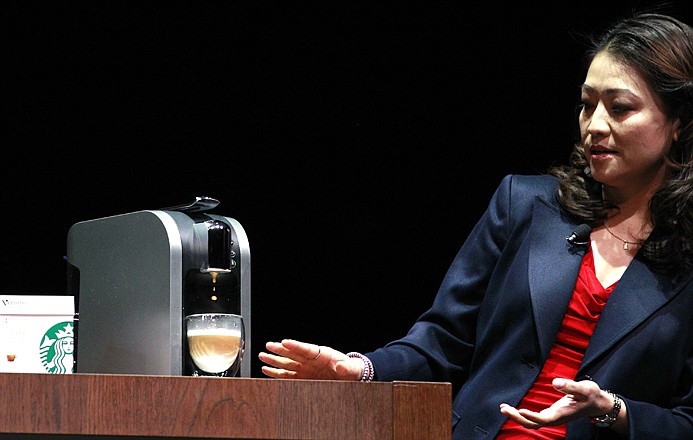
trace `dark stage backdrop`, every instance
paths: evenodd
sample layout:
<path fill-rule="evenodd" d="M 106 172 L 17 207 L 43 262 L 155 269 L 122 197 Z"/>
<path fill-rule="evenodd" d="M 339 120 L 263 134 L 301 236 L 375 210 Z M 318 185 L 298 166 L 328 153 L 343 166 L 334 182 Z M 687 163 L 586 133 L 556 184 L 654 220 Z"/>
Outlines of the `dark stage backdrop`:
<path fill-rule="evenodd" d="M 265 341 L 291 337 L 348 350 L 368 351 L 402 335 L 432 301 L 442 277 L 502 177 L 509 173 L 541 173 L 551 164 L 565 161 L 576 137 L 575 120 L 585 35 L 621 16 L 652 2 L 556 1 L 538 7 L 529 2 L 411 2 L 222 2 L 31 1 L 3 2 L 0 11 L 2 34 L 1 107 L 2 111 L 2 294 L 65 294 L 65 240 L 70 225 L 83 220 L 186 203 L 203 194 L 222 201 L 215 213 L 237 218 L 249 236 L 252 264 L 253 360 Z M 685 0 L 661 8 L 691 23 L 691 2 Z"/>

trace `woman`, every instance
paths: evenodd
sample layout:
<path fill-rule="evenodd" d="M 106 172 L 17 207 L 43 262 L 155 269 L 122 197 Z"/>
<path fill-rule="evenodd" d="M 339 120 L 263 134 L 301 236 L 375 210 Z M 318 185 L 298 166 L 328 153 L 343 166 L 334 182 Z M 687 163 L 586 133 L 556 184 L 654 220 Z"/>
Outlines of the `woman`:
<path fill-rule="evenodd" d="M 267 353 L 259 353 L 265 375 L 278 378 L 447 381 L 453 384 L 453 438 L 630 439 L 693 439 L 693 82 L 693 29 L 673 18 L 655 14 L 642 14 L 620 21 L 595 44 L 581 91 L 580 140 L 574 148 L 570 166 L 555 167 L 547 176 L 507 176 L 499 186 L 488 207 L 455 258 L 430 309 L 420 317 L 405 337 L 368 354 L 342 353 L 328 347 L 290 340 L 266 343 Z M 572 235 L 581 225 L 589 225 L 584 238 Z"/>

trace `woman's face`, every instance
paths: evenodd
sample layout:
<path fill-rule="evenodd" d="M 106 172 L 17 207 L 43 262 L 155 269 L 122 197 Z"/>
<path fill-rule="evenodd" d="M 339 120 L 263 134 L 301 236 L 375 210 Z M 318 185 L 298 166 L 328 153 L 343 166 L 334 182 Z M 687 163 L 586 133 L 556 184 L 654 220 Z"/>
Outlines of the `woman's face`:
<path fill-rule="evenodd" d="M 661 102 L 636 70 L 619 62 L 606 53 L 600 53 L 593 60 L 588 70 L 581 94 L 582 108 L 579 118 L 581 137 L 593 177 L 605 186 L 622 192 L 647 190 L 654 191 L 662 182 L 665 176 L 665 156 L 677 135 L 678 121 L 669 121 L 663 111 Z"/>

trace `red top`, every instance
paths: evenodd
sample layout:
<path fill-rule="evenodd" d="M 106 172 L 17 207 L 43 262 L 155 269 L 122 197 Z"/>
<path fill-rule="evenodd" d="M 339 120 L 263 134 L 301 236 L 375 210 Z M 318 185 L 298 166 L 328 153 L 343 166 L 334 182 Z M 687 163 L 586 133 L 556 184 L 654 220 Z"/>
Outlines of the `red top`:
<path fill-rule="evenodd" d="M 548 358 L 535 382 L 517 407 L 538 412 L 550 406 L 565 394 L 554 389 L 551 382 L 555 378 L 564 378 L 573 379 L 577 373 L 594 328 L 608 298 L 617 283 L 605 289 L 596 277 L 593 254 L 590 249 L 584 256 L 571 300 L 554 344 Z M 566 439 L 566 425 L 546 427 L 534 430 L 525 428 L 513 421 L 509 420 L 503 426 L 497 439 L 541 439 L 545 440 Z"/>

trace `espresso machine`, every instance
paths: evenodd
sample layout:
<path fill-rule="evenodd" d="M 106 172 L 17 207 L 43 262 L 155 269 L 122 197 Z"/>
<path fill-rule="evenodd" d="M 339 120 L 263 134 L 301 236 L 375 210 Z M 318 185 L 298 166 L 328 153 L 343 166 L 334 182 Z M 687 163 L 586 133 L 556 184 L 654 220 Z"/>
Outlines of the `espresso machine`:
<path fill-rule="evenodd" d="M 187 353 L 183 319 L 187 315 L 210 312 L 233 313 L 243 315 L 245 331 L 245 346 L 238 377 L 250 377 L 251 308 L 250 303 L 250 256 L 248 239 L 240 223 L 232 218 L 210 213 L 220 202 L 210 197 L 197 197 L 192 203 L 154 210 L 145 210 L 79 222 L 70 227 L 67 237 L 67 290 L 75 299 L 75 373 L 168 375 L 191 375 L 192 361 Z"/>

